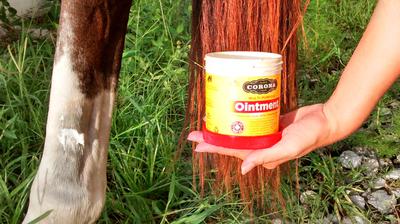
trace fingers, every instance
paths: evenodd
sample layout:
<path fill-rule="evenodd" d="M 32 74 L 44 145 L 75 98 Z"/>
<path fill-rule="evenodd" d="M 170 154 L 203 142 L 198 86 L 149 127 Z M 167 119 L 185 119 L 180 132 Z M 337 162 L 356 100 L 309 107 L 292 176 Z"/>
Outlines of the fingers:
<path fill-rule="evenodd" d="M 306 151 L 302 153 L 295 157 L 288 159 L 284 159 L 269 163 L 267 163 L 263 164 L 263 167 L 267 169 L 274 169 L 280 165 L 282 164 L 290 161 L 293 160 L 300 158 L 308 154 L 311 150 L 306 150 Z"/>
<path fill-rule="evenodd" d="M 306 155 L 314 149 L 322 145 L 321 143 L 326 138 L 326 134 L 328 131 L 326 122 L 321 114 L 321 105 L 312 105 L 309 109 L 306 115 L 296 121 L 285 128 L 282 133 L 282 140 L 270 148 L 253 152 L 246 157 L 242 165 L 242 174 L 245 174 L 256 166 L 264 164 L 268 167 L 271 168 L 285 161 L 291 160 Z"/>
<path fill-rule="evenodd" d="M 239 150 L 226 148 L 212 145 L 205 142 L 204 141 L 203 135 L 201 131 L 194 131 L 189 134 L 187 140 L 199 143 L 196 147 L 195 151 L 198 152 L 219 153 L 217 154 L 231 156 L 242 159 L 250 153 L 250 150 Z"/>
<path fill-rule="evenodd" d="M 244 160 L 242 164 L 241 170 L 243 175 L 247 173 L 256 166 L 266 164 L 267 167 L 272 167 L 283 162 L 280 161 L 286 161 L 294 159 L 301 153 L 301 148 L 296 142 L 298 143 L 295 138 L 288 138 L 284 136 L 281 141 L 276 144 L 270 148 L 261 150 L 254 151 L 247 156 Z"/>
<path fill-rule="evenodd" d="M 188 140 L 193 141 L 199 143 L 196 148 L 195 151 L 201 153 L 199 152 L 216 153 L 222 155 L 230 156 L 238 158 L 243 160 L 246 156 L 250 154 L 251 150 L 238 150 L 221 147 L 216 146 L 205 143 L 201 132 L 197 131 L 190 133 L 188 137 Z M 292 159 L 283 159 L 277 161 L 265 164 L 263 164 L 263 167 L 267 169 L 274 169 L 281 164 L 290 160 Z"/>
<path fill-rule="evenodd" d="M 267 169 L 274 169 L 280 165 L 289 161 L 293 159 L 282 159 L 284 160 L 280 160 L 275 162 L 263 164 L 263 167 Z"/>
<path fill-rule="evenodd" d="M 298 158 L 307 154 L 311 150 L 305 149 L 309 147 L 304 147 L 304 142 L 301 141 L 302 137 L 299 135 L 291 133 L 287 134 L 285 133 L 281 141 L 275 145 L 270 148 L 266 149 L 258 150 L 243 150 L 233 149 L 212 145 L 205 142 L 201 131 L 193 131 L 188 135 L 188 140 L 199 143 L 194 151 L 199 152 L 216 153 L 221 155 L 232 156 L 244 160 L 241 169 L 243 176 L 259 164 L 268 169 L 273 169 L 281 164 L 294 159 Z M 287 132 L 291 127 L 285 131 Z"/>

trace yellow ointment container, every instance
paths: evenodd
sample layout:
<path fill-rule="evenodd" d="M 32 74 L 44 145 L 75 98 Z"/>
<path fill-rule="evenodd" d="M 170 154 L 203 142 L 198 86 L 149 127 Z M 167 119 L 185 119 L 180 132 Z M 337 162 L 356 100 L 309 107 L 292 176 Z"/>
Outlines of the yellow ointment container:
<path fill-rule="evenodd" d="M 280 103 L 282 62 L 282 56 L 278 54 L 263 52 L 237 51 L 228 51 L 224 52 L 216 52 L 210 53 L 205 56 L 205 91 L 206 95 L 205 104 L 205 125 L 203 125 L 203 134 L 206 142 L 215 145 L 229 148 L 244 149 L 260 149 L 267 148 L 278 142 L 281 138 L 281 133 L 279 129 Z"/>

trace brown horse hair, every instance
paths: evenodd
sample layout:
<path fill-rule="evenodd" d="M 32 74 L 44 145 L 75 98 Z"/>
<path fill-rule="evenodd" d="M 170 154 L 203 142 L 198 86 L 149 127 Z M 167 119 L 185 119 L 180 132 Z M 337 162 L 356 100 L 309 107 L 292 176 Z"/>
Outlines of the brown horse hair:
<path fill-rule="evenodd" d="M 205 108 L 204 81 L 204 72 L 203 68 L 205 55 L 210 52 L 223 51 L 259 51 L 279 53 L 283 56 L 281 107 L 281 113 L 285 113 L 297 108 L 296 68 L 297 64 L 297 29 L 302 22 L 303 14 L 310 0 L 305 1 L 302 11 L 302 0 L 192 0 L 192 28 L 191 33 L 192 37 L 190 54 L 188 96 L 185 124 L 188 130 L 182 132 L 179 144 L 182 145 L 184 139 L 187 135 L 187 131 L 201 130 Z M 195 144 L 192 143 L 193 165 L 193 187 L 199 186 L 202 197 L 206 189 L 206 179 L 210 178 L 215 179 L 211 188 L 213 193 L 218 194 L 231 192 L 235 186 L 239 186 L 241 199 L 249 203 L 248 210 L 251 214 L 254 210 L 253 206 L 263 210 L 277 211 L 279 208 L 284 210 L 285 202 L 280 190 L 282 172 L 287 174 L 290 169 L 288 163 L 270 171 L 260 166 L 243 176 L 240 169 L 242 160 L 217 154 L 199 153 L 194 152 Z M 179 149 L 176 155 L 181 154 Z"/>

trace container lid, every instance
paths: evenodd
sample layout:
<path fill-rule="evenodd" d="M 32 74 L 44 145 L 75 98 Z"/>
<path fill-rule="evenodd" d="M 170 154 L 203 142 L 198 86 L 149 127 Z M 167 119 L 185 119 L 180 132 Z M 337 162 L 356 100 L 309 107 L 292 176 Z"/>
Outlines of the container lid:
<path fill-rule="evenodd" d="M 218 68 L 222 66 L 226 68 L 228 67 L 232 69 L 237 67 L 244 68 L 242 67 L 251 68 L 257 68 L 271 70 L 281 70 L 282 64 L 282 56 L 279 54 L 266 52 L 248 51 L 224 51 L 222 52 L 214 52 L 206 54 L 205 59 L 205 63 L 206 69 L 210 68 L 213 69 Z"/>

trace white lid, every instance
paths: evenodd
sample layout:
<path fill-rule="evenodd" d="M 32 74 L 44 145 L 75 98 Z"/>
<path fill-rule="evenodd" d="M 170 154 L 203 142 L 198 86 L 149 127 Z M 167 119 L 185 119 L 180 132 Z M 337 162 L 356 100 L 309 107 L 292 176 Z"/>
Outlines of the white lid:
<path fill-rule="evenodd" d="M 269 71 L 274 72 L 278 71 L 280 72 L 282 68 L 282 56 L 278 54 L 266 52 L 246 51 L 225 51 L 223 52 L 214 52 L 206 54 L 205 59 L 205 69 L 210 72 L 212 71 L 214 72 L 221 73 L 218 71 L 225 71 L 230 73 L 235 72 L 241 73 L 244 71 L 248 75 L 253 71 L 257 73 Z"/>

